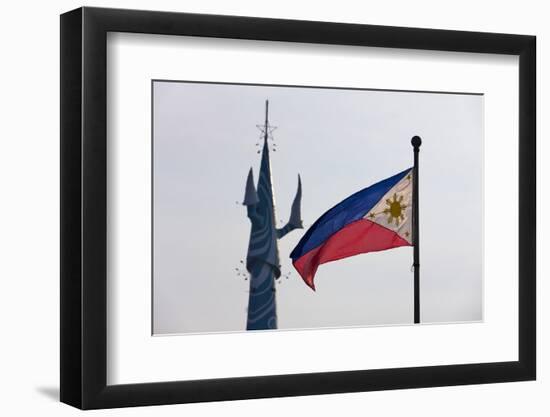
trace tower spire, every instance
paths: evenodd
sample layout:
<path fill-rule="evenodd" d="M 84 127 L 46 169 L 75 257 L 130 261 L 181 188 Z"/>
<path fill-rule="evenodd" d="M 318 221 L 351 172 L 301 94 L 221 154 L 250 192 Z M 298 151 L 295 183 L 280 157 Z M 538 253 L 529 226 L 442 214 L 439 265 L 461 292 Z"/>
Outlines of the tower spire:
<path fill-rule="evenodd" d="M 264 139 L 266 145 L 267 143 L 269 131 L 268 111 L 269 109 L 269 100 L 266 100 L 265 103 L 265 115 L 264 134 Z"/>
<path fill-rule="evenodd" d="M 269 126 L 269 101 L 265 100 L 265 118 L 264 125 L 256 125 L 263 132 L 264 142 L 260 165 L 257 187 L 255 190 L 252 169 L 250 170 L 247 178 L 244 204 L 247 208 L 247 214 L 251 222 L 251 230 L 246 265 L 250 275 L 250 289 L 247 319 L 247 330 L 277 329 L 277 321 L 275 281 L 281 274 L 277 241 L 294 229 L 302 228 L 300 207 L 301 197 L 301 182 L 299 177 L 296 196 L 292 205 L 289 223 L 281 229 L 276 228 L 274 203 L 268 145 L 268 139 L 274 128 Z"/>

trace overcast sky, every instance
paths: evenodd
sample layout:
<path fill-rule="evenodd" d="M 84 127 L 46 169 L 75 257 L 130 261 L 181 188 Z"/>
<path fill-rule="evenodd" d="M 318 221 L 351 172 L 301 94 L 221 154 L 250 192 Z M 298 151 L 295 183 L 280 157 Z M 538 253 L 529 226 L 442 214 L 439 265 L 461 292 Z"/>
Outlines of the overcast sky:
<path fill-rule="evenodd" d="M 291 273 L 276 286 L 279 329 L 286 329 L 411 323 L 413 316 L 413 298 L 412 247 L 360 255 L 320 266 L 315 279 L 317 292 L 306 286 L 291 264 L 289 254 L 310 225 L 324 212 L 354 192 L 413 165 L 413 156 L 410 138 L 418 134 L 423 140 L 420 157 L 421 318 L 424 323 L 482 320 L 482 260 L 483 96 L 475 95 L 231 85 L 155 81 L 153 90 L 154 110 L 154 197 L 154 290 L 153 309 L 155 334 L 238 331 L 245 329 L 249 282 L 238 276 L 235 270 L 246 257 L 250 225 L 242 202 L 248 170 L 252 167 L 257 182 L 260 157 L 256 144 L 261 133 L 255 126 L 263 123 L 265 99 L 270 100 L 270 123 L 278 127 L 274 134 L 277 151 L 271 153 L 272 171 L 277 223 L 282 226 L 287 221 L 300 172 L 303 187 L 302 215 L 306 229 L 292 232 L 278 242 L 283 275 Z"/>

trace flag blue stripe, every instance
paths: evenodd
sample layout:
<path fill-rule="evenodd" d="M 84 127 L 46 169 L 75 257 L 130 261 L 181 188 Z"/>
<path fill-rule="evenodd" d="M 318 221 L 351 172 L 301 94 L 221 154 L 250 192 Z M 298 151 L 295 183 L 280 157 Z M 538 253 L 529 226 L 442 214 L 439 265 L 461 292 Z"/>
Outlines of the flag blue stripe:
<path fill-rule="evenodd" d="M 364 217 L 372 207 L 374 207 L 387 192 L 401 180 L 413 168 L 408 169 L 368 187 L 350 196 L 323 214 L 309 229 L 289 256 L 294 260 L 296 260 L 308 252 L 323 244 L 329 237 L 347 225 Z"/>

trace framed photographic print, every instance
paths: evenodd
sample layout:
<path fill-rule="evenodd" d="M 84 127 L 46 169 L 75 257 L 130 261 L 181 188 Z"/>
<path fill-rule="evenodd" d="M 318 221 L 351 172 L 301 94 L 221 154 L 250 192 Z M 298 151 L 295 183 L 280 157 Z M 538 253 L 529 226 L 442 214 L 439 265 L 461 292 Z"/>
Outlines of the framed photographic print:
<path fill-rule="evenodd" d="M 535 37 L 529 36 L 226 16 L 91 8 L 79 8 L 61 16 L 61 401 L 85 409 L 531 380 L 536 376 Z"/>

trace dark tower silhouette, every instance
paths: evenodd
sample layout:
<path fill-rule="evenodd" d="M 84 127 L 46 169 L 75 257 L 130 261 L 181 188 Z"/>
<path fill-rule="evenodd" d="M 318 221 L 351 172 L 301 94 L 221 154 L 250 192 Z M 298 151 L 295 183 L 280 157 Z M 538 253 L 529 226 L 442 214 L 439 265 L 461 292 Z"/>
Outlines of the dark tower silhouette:
<path fill-rule="evenodd" d="M 253 172 L 251 167 L 248 175 L 243 205 L 247 206 L 247 213 L 251 223 L 251 230 L 246 263 L 246 267 L 250 274 L 250 288 L 247 321 L 247 330 L 277 329 L 276 295 L 275 282 L 281 275 L 277 241 L 291 231 L 298 228 L 302 228 L 301 213 L 301 181 L 298 175 L 298 189 L 292 205 L 290 218 L 288 222 L 283 228 L 277 229 L 276 226 L 268 142 L 270 129 L 268 118 L 268 101 L 266 101 L 265 116 L 265 123 L 262 128 L 263 138 L 263 145 L 259 177 L 257 189 L 254 185 Z"/>

